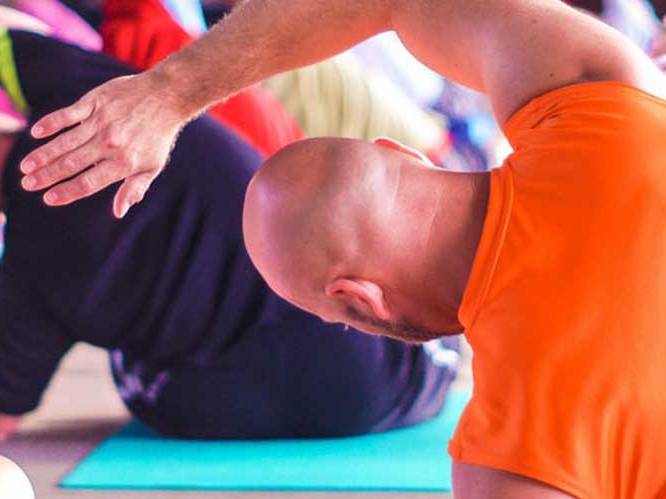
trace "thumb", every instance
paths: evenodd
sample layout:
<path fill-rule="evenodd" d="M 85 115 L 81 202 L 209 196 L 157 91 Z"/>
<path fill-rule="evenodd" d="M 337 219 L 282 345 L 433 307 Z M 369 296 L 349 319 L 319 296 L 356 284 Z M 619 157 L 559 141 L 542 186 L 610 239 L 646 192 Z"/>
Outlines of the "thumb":
<path fill-rule="evenodd" d="M 149 173 L 142 173 L 130 177 L 125 180 L 118 190 L 114 198 L 113 211 L 116 218 L 120 219 L 124 218 L 132 206 L 141 202 L 157 174 Z"/>

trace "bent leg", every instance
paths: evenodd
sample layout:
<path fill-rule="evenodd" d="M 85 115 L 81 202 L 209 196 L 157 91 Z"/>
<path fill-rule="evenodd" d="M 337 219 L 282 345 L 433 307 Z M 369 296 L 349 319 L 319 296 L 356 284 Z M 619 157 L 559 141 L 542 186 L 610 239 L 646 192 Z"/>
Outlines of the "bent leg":
<path fill-rule="evenodd" d="M 297 438 L 333 437 L 377 432 L 419 423 L 437 415 L 444 404 L 450 384 L 455 376 L 455 367 L 433 361 L 423 348 L 351 331 L 345 332 L 341 326 L 327 324 L 276 299 L 277 309 L 267 315 L 258 326 L 247 329 L 237 341 L 204 365 L 182 365 L 169 369 L 150 367 L 131 361 L 119 370 L 117 361 L 113 363 L 115 378 L 126 405 L 137 418 L 163 434 L 179 437 L 206 439 Z"/>
<path fill-rule="evenodd" d="M 280 355 L 288 369 L 281 374 L 287 388 L 285 404 L 292 431 L 304 437 L 352 435 L 383 431 L 420 423 L 437 415 L 443 406 L 451 383 L 455 377 L 457 366 L 443 362 L 438 364 L 436 355 L 430 356 L 422 346 L 409 345 L 386 338 L 374 337 L 352 330 L 345 331 L 341 325 L 322 323 L 319 319 L 285 304 L 279 307 L 285 312 L 279 325 L 274 326 L 274 332 L 279 348 Z"/>

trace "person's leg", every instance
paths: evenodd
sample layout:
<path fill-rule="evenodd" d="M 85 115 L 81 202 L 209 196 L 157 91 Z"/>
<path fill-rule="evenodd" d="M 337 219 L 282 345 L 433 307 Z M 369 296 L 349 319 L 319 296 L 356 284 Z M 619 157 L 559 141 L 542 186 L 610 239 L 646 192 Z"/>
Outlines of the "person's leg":
<path fill-rule="evenodd" d="M 437 353 L 428 354 L 423 347 L 366 335 L 338 324 L 328 324 L 277 299 L 275 299 L 275 315 L 281 320 L 272 322 L 267 329 L 269 337 L 274 338 L 275 351 L 284 368 L 280 370 L 280 377 L 283 381 L 286 408 L 292 431 L 302 437 L 347 435 L 383 431 L 419 423 L 437 415 L 443 406 L 451 383 L 457 372 L 457 364 L 437 361 Z M 449 346 L 458 346 L 455 338 Z M 263 337 L 257 336 L 254 341 L 260 342 Z"/>
<path fill-rule="evenodd" d="M 352 330 L 345 332 L 342 326 L 321 323 L 318 319 L 276 300 L 272 310 L 262 324 L 245 332 L 239 341 L 219 355 L 219 360 L 206 366 L 182 366 L 172 369 L 151 368 L 115 353 L 112 365 L 119 390 L 127 406 L 137 418 L 163 434 L 184 438 L 225 439 L 334 437 L 382 431 L 420 423 L 438 414 L 444 404 L 450 385 L 456 374 L 455 363 L 436 361 L 421 347 L 408 345 L 383 338 L 370 337 Z"/>

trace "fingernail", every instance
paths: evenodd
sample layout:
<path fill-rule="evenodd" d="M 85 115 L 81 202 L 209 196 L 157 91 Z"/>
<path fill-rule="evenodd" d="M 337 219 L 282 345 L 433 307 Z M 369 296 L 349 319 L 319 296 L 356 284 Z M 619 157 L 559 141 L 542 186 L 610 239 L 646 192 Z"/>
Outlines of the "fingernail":
<path fill-rule="evenodd" d="M 32 128 L 32 135 L 36 137 L 42 134 L 44 130 L 42 126 L 36 125 Z"/>
<path fill-rule="evenodd" d="M 36 182 L 35 178 L 30 176 L 25 176 L 22 181 L 22 185 L 24 189 L 29 190 L 33 188 L 36 184 Z"/>
<path fill-rule="evenodd" d="M 21 165 L 21 170 L 24 174 L 28 174 L 32 172 L 35 168 L 35 162 L 31 160 L 27 160 L 29 161 L 24 161 Z"/>
<path fill-rule="evenodd" d="M 45 203 L 50 205 L 54 204 L 57 200 L 58 198 L 56 194 L 52 192 L 49 192 L 44 195 L 44 199 Z"/>

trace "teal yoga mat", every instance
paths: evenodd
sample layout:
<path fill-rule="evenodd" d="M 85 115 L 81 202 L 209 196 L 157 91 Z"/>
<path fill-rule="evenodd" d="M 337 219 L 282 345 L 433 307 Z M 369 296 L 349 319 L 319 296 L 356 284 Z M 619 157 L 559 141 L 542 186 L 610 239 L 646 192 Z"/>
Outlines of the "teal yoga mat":
<path fill-rule="evenodd" d="M 455 391 L 450 394 L 444 411 L 435 419 L 410 428 L 372 435 L 337 439 L 303 440 L 196 442 L 162 438 L 134 421 L 94 451 L 60 484 L 67 488 L 185 490 L 288 490 L 353 491 L 451 491 L 450 459 L 446 452 L 446 445 L 469 398 L 468 393 Z"/>

